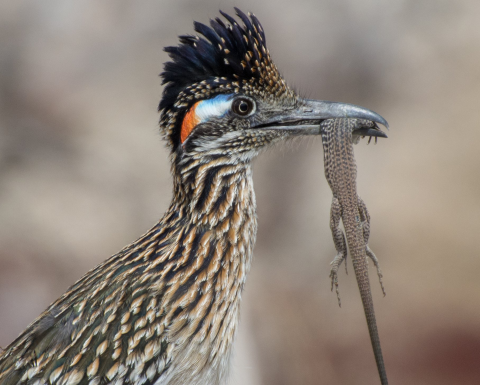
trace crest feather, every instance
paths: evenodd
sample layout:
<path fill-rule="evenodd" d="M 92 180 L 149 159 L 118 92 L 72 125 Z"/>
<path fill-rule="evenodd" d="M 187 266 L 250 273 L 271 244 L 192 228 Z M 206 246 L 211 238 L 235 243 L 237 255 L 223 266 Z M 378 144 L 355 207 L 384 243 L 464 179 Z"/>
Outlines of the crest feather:
<path fill-rule="evenodd" d="M 246 79 L 257 78 L 261 76 L 259 71 L 251 71 L 255 66 L 254 60 L 246 60 L 245 55 L 252 55 L 258 62 L 262 50 L 266 51 L 264 34 L 259 22 L 253 15 L 249 17 L 235 7 L 237 13 L 244 25 L 240 26 L 234 18 L 221 11 L 220 12 L 230 24 L 226 24 L 219 18 L 210 21 L 211 27 L 198 22 L 194 22 L 194 30 L 204 37 L 192 36 L 180 36 L 180 45 L 176 47 L 168 47 L 164 49 L 169 55 L 172 60 L 164 64 L 164 71 L 160 74 L 163 79 L 162 84 L 166 84 L 159 110 L 171 107 L 174 103 L 179 93 L 187 87 L 195 83 L 203 81 L 212 81 L 216 78 L 225 78 L 229 81 L 236 81 L 240 79 Z"/>
<path fill-rule="evenodd" d="M 162 112 L 161 123 L 164 134 L 169 140 L 174 149 L 179 143 L 179 127 L 188 107 L 192 105 L 196 100 L 210 98 L 212 94 L 225 93 L 243 92 L 252 94 L 278 96 L 290 91 L 286 85 L 272 61 L 266 46 L 264 31 L 258 19 L 252 14 L 246 14 L 235 7 L 236 14 L 241 21 L 242 26 L 232 16 L 220 11 L 226 22 L 218 17 L 210 21 L 210 27 L 198 22 L 194 22 L 194 29 L 200 36 L 185 35 L 179 36 L 180 43 L 177 47 L 171 46 L 164 49 L 172 59 L 164 64 L 164 70 L 161 74 L 165 86 L 159 108 Z"/>

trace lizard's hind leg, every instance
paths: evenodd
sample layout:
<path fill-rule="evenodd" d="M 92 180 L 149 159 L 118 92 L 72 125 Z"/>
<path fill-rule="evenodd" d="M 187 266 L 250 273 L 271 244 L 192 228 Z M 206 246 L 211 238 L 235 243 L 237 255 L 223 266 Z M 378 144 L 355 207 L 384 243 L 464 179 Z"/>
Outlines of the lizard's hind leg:
<path fill-rule="evenodd" d="M 338 281 L 338 271 L 341 264 L 345 263 L 346 274 L 347 272 L 347 245 L 344 233 L 340 227 L 340 222 L 342 211 L 341 206 L 337 198 L 333 197 L 331 208 L 330 225 L 331 231 L 337 254 L 331 263 L 332 267 L 330 272 L 331 284 L 331 291 L 335 287 L 339 306 L 341 306 Z"/>
<path fill-rule="evenodd" d="M 368 243 L 370 232 L 370 216 L 366 206 L 362 199 L 358 196 L 358 206 L 363 228 L 365 247 L 366 245 L 366 254 L 373 262 L 376 268 L 379 279 L 380 284 L 384 297 L 386 294 L 385 289 L 383 283 L 383 275 L 380 268 L 378 259 L 370 248 L 369 249 Z"/>

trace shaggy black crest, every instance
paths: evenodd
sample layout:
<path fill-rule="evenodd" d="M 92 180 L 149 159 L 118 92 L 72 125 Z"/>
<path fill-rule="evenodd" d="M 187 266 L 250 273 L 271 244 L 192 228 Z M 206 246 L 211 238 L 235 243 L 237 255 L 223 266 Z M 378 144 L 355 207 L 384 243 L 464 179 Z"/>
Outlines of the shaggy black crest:
<path fill-rule="evenodd" d="M 176 101 L 179 94 L 189 86 L 204 81 L 208 83 L 228 83 L 244 79 L 260 78 L 262 74 L 255 68 L 262 60 L 262 56 L 268 56 L 265 44 L 265 36 L 261 24 L 253 14 L 246 15 L 239 9 L 235 8 L 236 13 L 244 23 L 243 27 L 239 25 L 235 19 L 224 12 L 219 11 L 230 24 L 226 24 L 219 18 L 210 21 L 211 28 L 199 22 L 194 22 L 194 30 L 205 37 L 186 35 L 179 37 L 181 45 L 174 47 L 168 47 L 164 49 L 173 60 L 165 63 L 164 70 L 161 74 L 165 86 L 162 99 L 159 106 L 159 110 L 170 110 Z"/>

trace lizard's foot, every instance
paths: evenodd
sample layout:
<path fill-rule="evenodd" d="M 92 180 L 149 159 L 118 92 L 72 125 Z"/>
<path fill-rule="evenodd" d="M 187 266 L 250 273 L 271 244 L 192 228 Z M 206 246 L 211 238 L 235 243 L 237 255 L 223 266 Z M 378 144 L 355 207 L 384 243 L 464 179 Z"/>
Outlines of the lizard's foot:
<path fill-rule="evenodd" d="M 377 274 L 379 278 L 380 285 L 384 296 L 386 295 L 385 289 L 382 281 L 383 275 L 380 268 L 378 259 L 377 258 L 373 252 L 369 247 L 370 246 L 366 245 L 366 254 L 373 262 L 377 270 Z"/>
<path fill-rule="evenodd" d="M 341 302 L 339 293 L 338 276 L 338 271 L 341 264 L 345 261 L 345 269 L 347 265 L 346 261 L 347 259 L 347 253 L 345 252 L 339 252 L 331 263 L 332 266 L 329 277 L 331 278 L 331 291 L 335 286 L 335 289 L 339 306 L 340 308 L 341 306 Z"/>

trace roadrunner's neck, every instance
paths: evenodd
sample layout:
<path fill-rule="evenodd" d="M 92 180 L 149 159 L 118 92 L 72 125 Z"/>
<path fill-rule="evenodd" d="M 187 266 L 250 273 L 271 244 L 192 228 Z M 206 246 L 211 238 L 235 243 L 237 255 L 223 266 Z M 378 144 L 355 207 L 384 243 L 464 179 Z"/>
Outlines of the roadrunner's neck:
<path fill-rule="evenodd" d="M 243 162 L 229 155 L 210 158 L 199 156 L 198 158 L 190 156 L 173 163 L 172 170 L 174 181 L 174 200 L 172 204 L 177 206 L 189 220 L 197 224 L 213 228 L 221 223 L 228 225 L 230 217 L 242 214 L 244 208 L 255 213 L 256 207 L 255 196 L 253 190 L 250 160 Z"/>
<path fill-rule="evenodd" d="M 165 321 L 171 323 L 169 337 L 176 345 L 172 353 L 177 370 L 171 371 L 180 375 L 191 376 L 192 370 L 197 372 L 201 379 L 200 383 L 215 383 L 225 376 L 238 318 L 240 298 L 251 263 L 251 258 L 257 230 L 255 198 L 250 165 L 239 163 L 231 165 L 228 158 L 218 158 L 208 162 L 189 159 L 174 174 L 174 199 L 168 212 L 159 225 L 160 231 L 170 228 L 174 229 L 165 240 L 159 240 L 158 244 L 169 242 L 168 248 L 157 261 L 148 264 L 150 270 L 157 264 L 158 274 L 153 285 L 163 285 L 158 290 L 164 294 L 159 306 L 168 314 Z"/>

